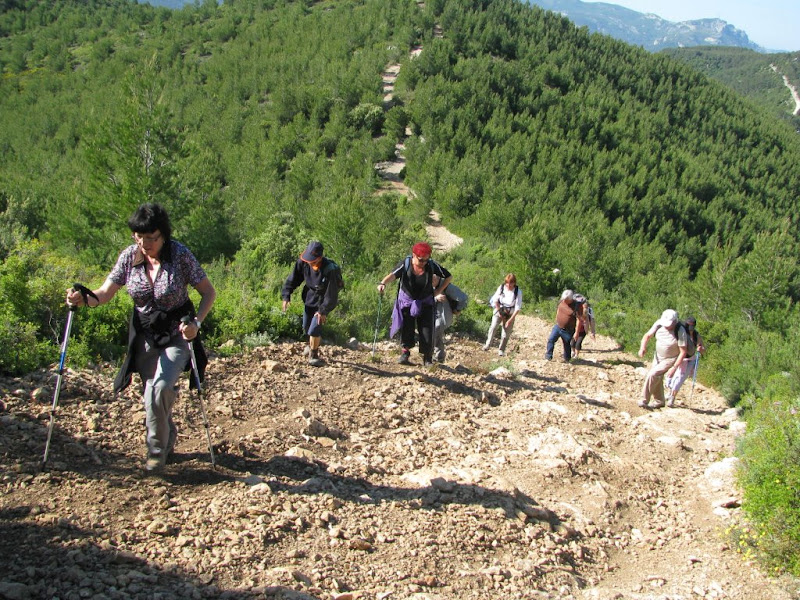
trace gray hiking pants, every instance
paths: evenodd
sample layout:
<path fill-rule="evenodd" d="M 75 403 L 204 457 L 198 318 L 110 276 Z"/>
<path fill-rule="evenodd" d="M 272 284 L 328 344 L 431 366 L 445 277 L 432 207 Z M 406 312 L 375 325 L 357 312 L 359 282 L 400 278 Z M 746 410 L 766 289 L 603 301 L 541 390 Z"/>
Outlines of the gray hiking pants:
<path fill-rule="evenodd" d="M 514 325 L 513 321 L 507 326 L 505 326 L 499 311 L 494 311 L 491 324 L 489 329 L 485 346 L 490 347 L 498 325 L 500 326 L 501 336 L 499 350 L 504 352 L 513 331 Z"/>
<path fill-rule="evenodd" d="M 187 343 L 179 333 L 172 336 L 168 345 L 163 348 L 151 347 L 142 336 L 138 336 L 134 343 L 135 353 L 135 364 L 144 384 L 144 392 L 143 399 L 145 411 L 146 441 L 149 456 L 158 456 L 172 452 L 177 440 L 177 429 L 172 418 L 172 410 L 177 394 L 177 383 L 189 359 L 190 354 Z"/>

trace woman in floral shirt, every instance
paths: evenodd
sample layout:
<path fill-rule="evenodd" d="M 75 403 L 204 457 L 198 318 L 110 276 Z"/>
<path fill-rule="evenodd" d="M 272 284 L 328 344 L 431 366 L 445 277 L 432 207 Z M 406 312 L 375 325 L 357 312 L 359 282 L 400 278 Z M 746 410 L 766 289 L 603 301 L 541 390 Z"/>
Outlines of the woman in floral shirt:
<path fill-rule="evenodd" d="M 172 410 L 176 395 L 177 382 L 181 374 L 189 365 L 189 341 L 194 340 L 215 299 L 216 292 L 199 263 L 187 247 L 171 238 L 171 226 L 167 213 L 158 204 L 143 204 L 128 221 L 135 242 L 121 253 L 115 266 L 102 286 L 85 297 L 77 290 L 67 290 L 67 304 L 78 306 L 85 304 L 91 307 L 110 301 L 121 287 L 125 286 L 135 305 L 130 324 L 128 353 L 114 387 L 116 393 L 130 384 L 132 372 L 138 372 L 144 384 L 144 403 L 146 415 L 146 440 L 148 455 L 145 468 L 149 471 L 161 471 L 176 443 L 177 430 L 172 419 Z M 196 313 L 188 294 L 190 284 L 200 293 L 201 301 Z M 205 356 L 199 342 L 195 346 L 199 363 Z M 181 319 L 187 315 L 194 318 L 185 323 Z"/>

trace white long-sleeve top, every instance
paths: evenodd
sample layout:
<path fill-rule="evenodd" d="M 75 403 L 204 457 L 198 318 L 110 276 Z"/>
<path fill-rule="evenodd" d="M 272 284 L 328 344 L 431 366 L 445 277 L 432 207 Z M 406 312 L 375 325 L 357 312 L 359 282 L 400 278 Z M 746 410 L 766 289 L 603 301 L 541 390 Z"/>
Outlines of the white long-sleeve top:
<path fill-rule="evenodd" d="M 490 303 L 493 309 L 496 310 L 495 307 L 498 301 L 503 308 L 513 308 L 515 312 L 519 312 L 522 307 L 522 290 L 517 287 L 516 300 L 514 299 L 515 294 L 513 289 L 509 290 L 505 284 L 504 284 L 499 287 L 491 298 Z"/>

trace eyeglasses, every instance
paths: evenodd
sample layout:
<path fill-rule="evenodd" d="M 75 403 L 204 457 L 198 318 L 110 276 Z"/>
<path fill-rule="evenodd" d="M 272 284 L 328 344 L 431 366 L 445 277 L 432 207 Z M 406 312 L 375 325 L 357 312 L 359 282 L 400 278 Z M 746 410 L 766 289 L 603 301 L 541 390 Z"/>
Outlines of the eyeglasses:
<path fill-rule="evenodd" d="M 418 262 L 423 263 L 423 264 L 428 262 L 430 259 L 430 257 L 427 257 L 423 258 L 416 255 L 414 255 L 414 258 L 416 258 Z"/>
<path fill-rule="evenodd" d="M 132 235 L 132 239 L 137 243 L 142 244 L 156 243 L 161 239 L 162 235 L 161 233 L 151 236 L 141 236 L 135 233 Z"/>

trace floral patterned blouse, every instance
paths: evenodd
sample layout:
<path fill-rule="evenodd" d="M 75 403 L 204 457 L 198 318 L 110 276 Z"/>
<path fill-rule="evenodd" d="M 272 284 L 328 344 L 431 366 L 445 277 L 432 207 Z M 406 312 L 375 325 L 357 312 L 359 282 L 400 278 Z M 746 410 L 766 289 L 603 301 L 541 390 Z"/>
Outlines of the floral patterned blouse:
<path fill-rule="evenodd" d="M 169 311 L 183 305 L 188 299 L 188 285 L 194 287 L 206 278 L 206 274 L 197 260 L 186 246 L 171 239 L 168 252 L 161 251 L 161 267 L 152 285 L 147 273 L 146 260 L 142 252 L 136 244 L 131 245 L 122 252 L 108 277 L 115 284 L 126 287 L 138 311 L 146 314 L 156 311 Z"/>

